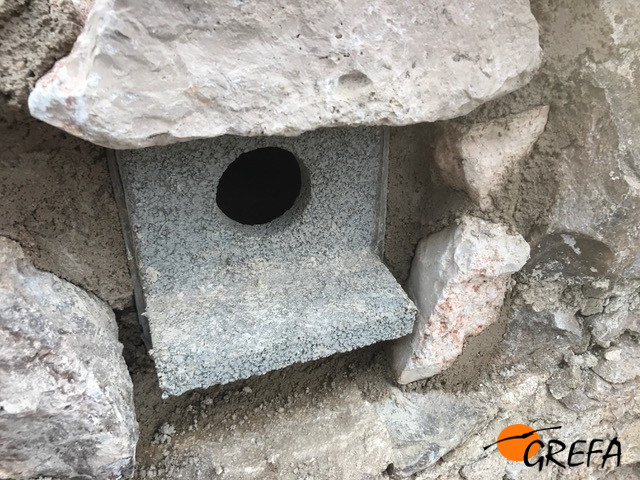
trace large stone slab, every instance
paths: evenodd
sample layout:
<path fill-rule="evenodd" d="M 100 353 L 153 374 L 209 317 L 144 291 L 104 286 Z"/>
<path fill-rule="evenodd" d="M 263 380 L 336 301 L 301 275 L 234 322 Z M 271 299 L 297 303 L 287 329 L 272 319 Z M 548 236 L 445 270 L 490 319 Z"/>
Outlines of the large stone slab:
<path fill-rule="evenodd" d="M 138 284 L 137 303 L 151 346 L 163 393 L 177 395 L 187 390 L 240 379 L 299 362 L 311 360 L 409 334 L 414 323 L 416 308 L 381 261 L 386 199 L 386 165 L 384 128 L 325 129 L 295 137 L 224 137 L 169 146 L 118 152 L 118 162 L 130 226 L 130 248 L 134 255 Z M 246 153 L 273 147 L 287 150 L 301 169 L 301 191 L 289 209 L 270 222 L 248 225 L 226 216 L 220 201 L 222 179 Z M 286 184 L 274 189 L 248 210 L 259 209 L 286 188 Z M 241 203 L 255 192 L 245 190 L 224 208 Z M 255 188 L 263 189 L 269 171 L 263 171 Z M 244 172 L 251 178 L 255 167 L 251 167 Z M 271 161 L 265 156 L 255 166 Z"/>
<path fill-rule="evenodd" d="M 419 311 L 419 316 L 412 335 L 396 341 L 391 348 L 392 364 L 398 376 L 399 383 L 403 384 L 435 375 L 451 365 L 462 352 L 466 338 L 479 333 L 498 318 L 511 274 L 522 268 L 529 256 L 529 246 L 519 234 L 510 234 L 505 226 L 492 223 L 465 215 L 458 224 L 421 240 L 417 248 L 407 285 L 410 296 L 415 301 Z"/>
<path fill-rule="evenodd" d="M 95 297 L 49 273 L 40 272 L 27 262 L 18 244 L 0 236 L 0 375 L 0 478 L 18 479 L 51 476 L 63 478 L 92 478 L 119 479 L 132 474 L 138 430 L 133 407 L 132 383 L 123 359 L 113 312 Z"/>
<path fill-rule="evenodd" d="M 96 143 L 115 148 L 140 147 L 229 134 L 252 135 L 294 134 L 324 126 L 373 124 L 398 125 L 449 118 L 465 114 L 482 103 L 526 84 L 540 64 L 538 29 L 527 0 L 501 0 L 490 2 L 467 0 L 418 2 L 409 6 L 403 1 L 305 1 L 271 0 L 253 3 L 231 1 L 183 3 L 170 0 L 96 0 L 73 50 L 39 81 L 28 102 L 33 116 Z"/>

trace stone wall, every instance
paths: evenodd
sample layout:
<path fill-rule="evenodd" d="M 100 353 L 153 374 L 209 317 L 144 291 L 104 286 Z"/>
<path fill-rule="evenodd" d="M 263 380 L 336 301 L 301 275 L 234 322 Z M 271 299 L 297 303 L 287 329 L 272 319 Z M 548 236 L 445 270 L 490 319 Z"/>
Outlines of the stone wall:
<path fill-rule="evenodd" d="M 274 372 L 261 377 L 161 400 L 153 366 L 140 341 L 133 311 L 119 316 L 135 390 L 136 413 L 140 424 L 136 478 L 352 478 L 408 477 L 425 479 L 562 478 L 636 478 L 640 476 L 640 405 L 637 394 L 640 378 L 640 124 L 639 67 L 640 9 L 634 0 L 570 1 L 533 0 L 530 8 L 539 26 L 542 63 L 529 83 L 492 100 L 459 118 L 391 127 L 389 185 L 385 261 L 400 283 L 407 281 L 417 243 L 468 215 L 505 226 L 511 234 L 520 234 L 531 246 L 531 259 L 512 279 L 502 310 L 479 335 L 466 338 L 463 353 L 444 373 L 398 388 L 380 346 Z M 13 47 L 0 54 L 3 119 L 0 123 L 0 138 L 6 139 L 0 158 L 0 234 L 19 242 L 35 265 L 94 293 L 117 311 L 132 305 L 126 254 L 102 149 L 28 117 L 25 100 L 36 80 L 70 49 L 84 18 L 70 2 L 27 1 L 5 2 L 0 8 L 0 35 Z M 469 195 L 468 183 L 452 181 L 437 160 L 445 138 L 452 146 L 469 132 L 487 131 L 488 125 L 508 131 L 511 117 L 548 106 L 548 120 L 532 147 L 514 159 L 484 197 Z M 541 472 L 505 458 L 495 449 L 483 450 L 506 425 L 523 422 L 538 427 L 562 424 L 558 439 L 619 437 L 623 448 L 621 467 L 565 469 L 550 465 Z M 459 57 L 454 66 L 464 75 L 465 58 Z M 184 136 L 172 131 L 162 142 Z"/>

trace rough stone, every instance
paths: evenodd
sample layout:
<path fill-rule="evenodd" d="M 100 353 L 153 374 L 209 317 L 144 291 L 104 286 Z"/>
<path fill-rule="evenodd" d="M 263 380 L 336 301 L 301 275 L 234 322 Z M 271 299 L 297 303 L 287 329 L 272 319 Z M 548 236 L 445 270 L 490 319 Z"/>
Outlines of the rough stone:
<path fill-rule="evenodd" d="M 640 276 L 640 121 L 640 69 L 631 66 L 640 63 L 640 4 L 631 0 L 607 0 L 583 6 L 584 12 L 575 17 L 581 19 L 571 26 L 571 34 L 575 35 L 576 41 L 568 53 L 561 44 L 549 45 L 549 52 L 555 57 L 563 58 L 570 53 L 579 57 L 573 69 L 560 72 L 567 82 L 576 81 L 573 97 L 560 114 L 563 127 L 567 128 L 566 143 L 557 160 L 559 188 L 550 216 L 549 231 L 569 231 L 589 236 L 604 243 L 614 252 L 615 258 L 610 270 L 627 277 Z M 553 30 L 566 28 L 564 13 L 573 6 L 563 5 L 551 19 L 550 26 Z M 580 36 L 577 31 L 598 31 L 598 35 Z"/>
<path fill-rule="evenodd" d="M 487 402 L 499 406 L 499 414 L 477 434 L 470 435 L 415 478 L 427 480 L 472 479 L 536 479 L 581 478 L 593 480 L 627 480 L 640 478 L 638 459 L 639 377 L 632 378 L 637 366 L 638 345 L 614 338 L 618 329 L 612 330 L 606 354 L 590 334 L 590 316 L 605 312 L 606 305 L 616 305 L 615 272 L 637 277 L 619 258 L 620 245 L 633 254 L 638 245 L 633 190 L 625 189 L 626 179 L 603 176 L 605 164 L 618 176 L 621 168 L 618 155 L 610 155 L 610 117 L 621 117 L 620 112 L 592 115 L 604 104 L 601 90 L 589 88 L 590 74 L 582 68 L 586 62 L 631 62 L 626 74 L 633 78 L 638 4 L 624 0 L 589 2 L 566 0 L 532 0 L 532 8 L 541 25 L 545 57 L 543 70 L 530 85 L 473 113 L 472 123 L 489 121 L 542 105 L 550 105 L 549 122 L 534 149 L 510 181 L 516 189 L 504 192 L 495 210 L 483 212 L 484 218 L 513 224 L 523 236 L 534 241 L 535 251 L 547 250 L 545 284 L 535 291 L 514 291 L 535 305 L 514 310 L 505 304 L 502 318 L 465 345 L 464 357 L 472 340 L 484 341 L 488 332 L 500 340 L 494 357 L 473 357 L 472 378 L 460 386 L 456 378 L 461 356 L 452 367 L 427 381 L 414 383 L 401 389 L 419 393 L 461 388 L 459 395 L 465 397 L 481 391 Z M 395 271 L 407 274 L 416 243 L 472 207 L 463 192 L 453 192 L 433 175 L 428 154 L 437 125 L 425 124 L 392 129 L 390 203 L 386 253 Z M 180 413 L 195 405 L 192 415 L 199 423 L 177 422 L 178 413 L 164 414 L 194 446 L 210 428 L 212 443 L 201 449 L 184 450 L 185 442 L 175 442 L 178 453 L 163 456 L 164 447 L 147 447 L 146 469 L 157 464 L 158 478 L 172 479 L 185 472 L 187 478 L 208 478 L 205 473 L 198 477 L 190 462 L 209 462 L 225 449 L 225 470 L 245 479 L 266 460 L 260 439 L 278 429 L 271 421 L 277 414 L 270 404 L 255 413 L 262 399 L 238 406 L 242 385 L 230 385 L 201 394 L 213 396 L 215 407 L 205 411 L 209 420 L 201 420 L 198 403 L 185 401 L 178 406 Z M 483 450 L 504 427 L 515 422 L 539 426 L 562 425 L 560 440 L 619 437 L 623 445 L 622 466 L 612 469 L 563 469 L 549 465 L 542 472 L 505 459 L 495 448 Z M 330 359 L 281 373 L 270 374 L 248 381 L 253 391 L 279 395 L 286 414 L 290 396 L 292 408 L 305 409 L 311 418 L 330 402 L 323 391 L 346 392 L 352 383 L 363 383 L 363 403 L 377 390 L 375 380 L 363 379 L 365 368 L 355 362 L 358 351 L 346 356 L 342 367 L 329 362 L 332 376 L 319 379 L 312 374 Z M 333 435 L 343 436 L 343 430 L 319 436 L 313 429 L 306 435 L 289 435 L 288 441 L 302 443 L 301 450 L 306 450 L 309 436 L 323 449 L 317 456 L 309 451 L 298 456 L 294 448 L 255 474 L 260 478 L 331 478 L 370 476 L 385 469 L 385 461 L 394 462 L 394 456 L 378 455 L 361 471 L 331 448 Z M 586 227 L 603 232 L 597 239 L 562 228 L 547 230 L 559 188 L 570 187 L 576 214 L 587 216 L 592 205 L 605 213 L 599 226 L 595 214 Z M 616 368 L 625 370 L 621 383 L 610 383 L 592 371 L 598 363 L 607 377 L 615 380 Z M 352 430 L 351 443 L 360 448 L 363 429 Z M 236 422 L 223 423 L 222 410 L 238 415 Z M 618 15 L 603 15 L 603 7 L 620 9 Z M 304 457 L 303 466 L 294 474 L 291 464 Z M 614 23 L 617 41 L 625 37 L 627 42 L 612 47 Z M 562 175 L 575 169 L 578 184 Z M 150 424 L 158 420 L 157 410 L 150 410 Z M 596 161 L 599 165 L 592 179 L 587 174 Z M 252 463 L 244 462 L 248 448 L 253 452 Z M 385 450 L 386 437 L 380 435 L 378 447 Z M 620 137 L 624 145 L 639 137 Z M 575 319 L 584 326 L 580 339 Z M 357 405 L 347 408 L 358 416 Z M 548 243 L 539 239 L 549 233 Z M 353 425 L 346 415 L 344 425 Z M 503 209 L 506 200 L 512 209 Z M 582 290 L 584 299 L 575 295 Z"/>
<path fill-rule="evenodd" d="M 407 383 L 432 376 L 451 365 L 461 353 L 466 338 L 479 333 L 498 318 L 511 274 L 518 271 L 527 261 L 529 254 L 529 246 L 519 234 L 509 234 L 505 226 L 490 223 L 473 217 L 464 216 L 458 226 L 448 228 L 421 241 L 416 252 L 407 286 L 410 297 L 415 301 L 419 311 L 419 317 L 415 324 L 413 334 L 397 341 L 391 346 L 392 362 L 400 383 Z"/>
<path fill-rule="evenodd" d="M 414 4 L 409 10 L 403 2 L 306 1 L 294 4 L 286 0 L 273 0 L 257 3 L 218 2 L 214 10 L 208 3 L 178 4 L 172 1 L 96 0 L 71 54 L 40 79 L 28 102 L 33 116 L 96 143 L 115 148 L 140 147 L 229 134 L 252 135 L 295 134 L 325 126 L 358 125 L 400 125 L 455 117 L 527 83 L 540 64 L 537 24 L 526 0 L 500 0 L 489 3 L 472 0 L 440 1 Z"/>
<path fill-rule="evenodd" d="M 487 210 L 493 206 L 493 199 L 507 181 L 506 176 L 513 173 L 513 170 L 523 158 L 529 154 L 545 127 L 549 109 L 546 105 L 497 120 L 465 126 L 451 122 L 446 125 L 439 137 L 435 150 L 435 162 L 440 169 L 444 180 L 453 188 L 464 190 L 481 209 Z"/>
<path fill-rule="evenodd" d="M 0 116 L 13 121 L 15 114 L 25 107 L 28 95 L 35 82 L 61 58 L 68 53 L 81 30 L 81 18 L 72 0 L 8 0 L 0 3 L 0 37 L 3 48 L 0 57 L 0 93 L 2 97 L 0 104 Z"/>
<path fill-rule="evenodd" d="M 460 397 L 452 394 L 437 391 L 431 392 L 404 392 L 390 387 L 390 397 L 376 404 L 380 418 L 389 433 L 393 448 L 393 474 L 400 477 L 409 477 L 416 473 L 424 470 L 442 458 L 442 456 L 463 442 L 465 438 L 477 432 L 481 426 L 485 425 L 490 417 L 496 413 L 495 408 L 479 399 L 468 397 Z"/>
<path fill-rule="evenodd" d="M 517 201 L 512 215 L 516 226 L 534 247 L 546 235 L 571 235 L 576 238 L 600 243 L 599 251 L 610 256 L 606 270 L 608 274 L 631 278 L 640 278 L 640 254 L 637 247 L 640 243 L 640 133 L 640 97 L 637 93 L 640 82 L 640 69 L 634 67 L 640 59 L 640 4 L 632 0 L 606 0 L 576 4 L 570 0 L 533 0 L 530 7 L 540 24 L 544 61 L 539 72 L 531 82 L 521 89 L 483 106 L 470 114 L 468 122 L 483 122 L 542 105 L 550 105 L 548 123 L 533 152 L 524 162 L 521 175 L 515 178 Z M 555 252 L 549 251 L 548 262 L 564 262 Z M 586 258 L 580 264 L 589 264 Z M 592 254 L 576 255 L 588 257 Z"/>
<path fill-rule="evenodd" d="M 132 382 L 121 354 L 122 350 L 113 313 L 106 305 L 90 294 L 48 273 L 38 271 L 26 261 L 19 245 L 0 236 L 0 410 L 0 478 L 19 479 L 46 476 L 116 479 L 132 475 L 137 433 L 137 426 L 133 406 Z"/>
<path fill-rule="evenodd" d="M 427 480 L 472 479 L 553 479 L 578 477 L 593 480 L 640 479 L 638 375 L 638 343 L 620 330 L 637 331 L 638 310 L 622 315 L 627 305 L 613 289 L 615 274 L 638 278 L 638 205 L 635 184 L 637 180 L 637 108 L 638 3 L 633 0 L 600 0 L 588 3 L 571 0 L 532 0 L 532 9 L 541 27 L 545 58 L 542 72 L 527 86 L 472 113 L 471 124 L 502 118 L 541 105 L 551 105 L 548 125 L 534 149 L 489 210 L 477 212 L 464 193 L 451 191 L 431 169 L 431 135 L 440 125 L 428 124 L 392 129 L 392 173 L 387 251 L 393 271 L 406 277 L 417 241 L 447 225 L 466 211 L 515 226 L 531 243 L 542 268 L 532 268 L 525 281 L 540 272 L 547 282 L 525 292 L 535 305 L 513 312 L 505 305 L 501 319 L 472 340 L 486 346 L 486 334 L 505 340 L 496 347 L 496 357 L 473 357 L 470 379 L 460 387 L 457 378 L 462 357 L 438 377 L 402 388 L 435 399 L 433 389 L 465 388 L 457 395 L 466 398 L 481 391 L 485 403 L 500 406 L 498 416 L 475 434 L 461 436 L 461 442 L 415 478 Z M 179 478 L 297 479 L 383 478 L 403 461 L 390 450 L 388 433 L 377 427 L 373 406 L 384 371 L 367 378 L 368 366 L 385 364 L 379 361 L 356 362 L 362 351 L 343 356 L 340 365 L 328 359 L 165 401 L 144 387 L 156 380 L 152 362 L 135 373 L 138 405 L 148 406 L 143 422 L 149 432 L 158 432 L 167 443 L 142 442 L 138 452 L 143 463 L 137 478 L 172 480 Z M 543 426 L 562 424 L 562 439 L 618 436 L 623 446 L 622 466 L 611 470 L 546 468 L 541 472 L 507 460 L 494 449 L 482 450 L 511 422 Z M 30 219 L 30 194 L 39 193 L 42 184 L 27 183 L 39 170 L 34 167 L 16 200 L 3 213 L 19 209 L 27 234 L 45 218 L 52 218 L 51 240 L 73 226 L 75 212 L 59 214 L 54 200 Z M 47 7 L 54 15 L 62 1 L 3 2 L 0 8 L 16 5 L 44 6 L 33 18 L 16 17 L 18 26 L 32 19 L 47 26 L 27 31 L 33 53 L 52 40 L 40 41 L 55 31 L 57 38 L 73 31 L 48 26 Z M 104 255 L 106 265 L 111 255 L 98 235 L 89 248 L 68 258 L 68 266 Z M 23 141 L 19 161 L 56 151 L 61 144 L 51 143 L 37 151 L 30 146 L 43 130 L 37 129 Z M 83 148 L 66 140 L 69 147 L 51 160 L 66 171 L 81 163 L 82 155 L 73 156 L 71 148 Z M 2 31 L 3 55 L 14 55 L 16 44 L 8 42 Z M 38 77 L 43 70 L 22 69 L 25 76 Z M 96 180 L 80 178 L 77 189 Z M 594 83 L 594 67 L 601 72 L 599 83 Z M 592 371 L 595 365 L 611 383 Z M 429 417 L 431 403 L 419 412 Z M 95 226 L 88 225 L 79 231 L 92 233 Z M 41 242 L 29 246 L 36 256 Z M 315 376 L 324 364 L 328 374 Z M 114 282 L 103 275 L 104 287 Z M 46 268 L 57 273 L 57 262 Z M 582 285 L 583 298 L 575 295 Z M 471 353 L 467 342 L 463 355 Z M 78 205 L 91 203 L 80 198 Z"/>
<path fill-rule="evenodd" d="M 27 109 L 27 97 L 36 80 L 52 67 L 55 61 L 68 53 L 81 29 L 84 8 L 90 3 L 79 0 L 9 0 L 0 3 L 0 42 L 3 48 L 0 57 L 0 138 L 2 142 L 0 153 L 0 203 L 2 207 L 0 218 L 0 234 L 19 242 L 23 247 L 27 256 L 37 268 L 48 271 L 93 293 L 118 310 L 132 305 L 133 296 L 124 243 L 103 150 L 32 118 Z"/>
<path fill-rule="evenodd" d="M 323 129 L 296 137 L 224 137 L 169 146 L 118 152 L 118 162 L 130 222 L 131 249 L 136 259 L 140 290 L 137 305 L 145 305 L 141 321 L 147 326 L 162 390 L 167 394 L 178 395 L 190 389 L 237 380 L 302 361 L 306 361 L 409 334 L 415 319 L 416 308 L 380 259 L 384 227 L 386 162 L 384 129 L 378 126 L 346 129 Z M 216 202 L 220 179 L 240 154 L 267 147 L 277 147 L 291 152 L 303 170 L 302 191 L 290 209 L 267 224 L 245 225 L 228 218 Z"/>
<path fill-rule="evenodd" d="M 416 247 L 421 239 L 450 225 L 461 216 L 462 208 L 475 206 L 465 193 L 453 189 L 440 179 L 439 170 L 433 161 L 433 147 L 438 134 L 437 124 L 425 123 L 410 126 L 390 128 L 389 168 L 387 212 L 387 222 L 385 234 L 385 262 L 396 277 L 402 283 L 406 282 Z"/>
<path fill-rule="evenodd" d="M 608 301 L 602 312 L 588 317 L 588 324 L 595 341 L 604 347 L 608 347 L 611 341 L 619 336 L 626 331 L 640 333 L 640 299 L 637 293 L 630 297 L 615 297 Z"/>
<path fill-rule="evenodd" d="M 481 375 L 476 384 L 478 389 L 487 400 L 499 407 L 499 412 L 478 435 L 472 435 L 438 462 L 415 477 L 420 480 L 441 480 L 458 477 L 458 472 L 463 473 L 463 478 L 551 479 L 575 477 L 594 480 L 635 478 L 635 470 L 623 467 L 634 464 L 637 453 L 637 431 L 632 430 L 640 413 L 640 405 L 637 398 L 638 381 L 628 374 L 637 369 L 637 359 L 632 353 L 637 350 L 637 344 L 622 352 L 622 360 L 615 365 L 605 358 L 599 347 L 583 343 L 555 327 L 549 313 L 517 308 L 510 315 L 498 354 L 487 368 L 491 373 Z M 545 467 L 542 471 L 524 466 L 522 462 L 505 461 L 495 447 L 484 450 L 483 446 L 493 442 L 504 427 L 514 423 L 545 426 L 561 425 L 560 434 L 556 438 L 567 442 L 587 438 L 620 439 L 623 446 L 622 465 L 618 467 L 610 463 L 604 471 L 597 466 L 589 469 Z M 627 382 L 609 383 L 593 371 L 594 367 L 608 362 L 610 371 L 623 368 L 627 373 L 619 378 L 628 378 Z M 542 433 L 542 438 L 545 443 L 552 437 Z M 625 368 L 624 356 L 628 354 L 629 366 Z M 464 397 L 472 396 L 475 392 L 465 391 Z M 624 335 L 619 343 L 628 344 Z"/>
<path fill-rule="evenodd" d="M 640 466 L 640 418 L 631 418 L 619 429 L 619 437 L 621 444 L 625 446 L 625 454 L 621 463 L 624 465 L 631 465 Z M 629 476 L 630 480 L 634 476 Z"/>
<path fill-rule="evenodd" d="M 508 424 L 524 423 L 541 427 L 562 424 L 561 441 L 596 436 L 609 439 L 618 436 L 623 443 L 623 465 L 611 471 L 594 468 L 584 472 L 584 479 L 635 478 L 631 469 L 638 454 L 636 420 L 640 412 L 635 381 L 610 385 L 589 370 L 599 361 L 591 352 L 575 356 L 570 350 L 581 349 L 550 324 L 545 315 L 527 311 L 511 316 L 498 357 L 481 371 L 471 388 L 452 393 L 446 372 L 429 381 L 396 388 L 387 384 L 387 362 L 376 346 L 273 372 L 238 383 L 214 387 L 161 401 L 159 390 L 147 391 L 138 398 L 149 430 L 137 478 L 170 480 L 179 477 L 205 480 L 222 471 L 223 478 L 283 480 L 353 478 L 381 479 L 400 478 L 419 467 L 415 460 L 440 457 L 425 469 L 408 477 L 417 479 L 446 480 L 459 477 L 461 470 L 468 479 L 557 479 L 560 468 L 547 467 L 542 472 L 505 459 L 494 447 L 484 450 Z M 553 398 L 545 382 L 554 371 L 570 370 L 568 394 L 562 397 L 571 409 Z M 571 397 L 579 391 L 593 397 L 586 410 L 572 410 Z M 155 443 L 153 432 L 162 435 L 166 428 L 162 421 L 172 424 L 172 438 L 166 443 Z M 152 368 L 139 375 L 155 381 Z M 144 380 L 138 379 L 138 385 L 143 388 Z"/>
<path fill-rule="evenodd" d="M 631 381 L 640 375 L 640 370 L 638 366 L 640 363 L 640 344 L 637 336 L 626 335 L 622 337 L 612 346 L 605 350 L 598 364 L 592 369 L 605 380 L 610 383 L 622 383 Z"/>
<path fill-rule="evenodd" d="M 196 391 L 162 401 L 152 365 L 136 372 L 139 408 L 148 432 L 141 441 L 140 466 L 136 478 L 208 480 L 220 471 L 225 478 L 283 480 L 353 478 L 382 479 L 403 477 L 403 472 L 415 469 L 422 453 L 443 453 L 437 461 L 409 477 L 422 480 L 477 479 L 534 479 L 557 480 L 561 474 L 592 480 L 637 479 L 638 440 L 637 419 L 640 415 L 637 391 L 639 376 L 625 383 L 610 384 L 591 370 L 602 358 L 600 347 L 587 344 L 555 326 L 552 315 L 526 308 L 513 311 L 505 304 L 506 320 L 497 355 L 481 365 L 470 384 L 459 390 L 451 369 L 429 380 L 397 388 L 388 386 L 388 365 L 378 345 L 273 372 L 236 383 Z M 505 459 L 494 446 L 485 451 L 483 447 L 495 441 L 501 430 L 514 422 L 543 427 L 562 424 L 560 440 L 619 437 L 623 446 L 622 466 L 610 470 L 545 468 L 542 472 Z M 165 431 L 164 421 L 176 429 L 167 444 L 153 441 Z M 490 329 L 500 326 L 498 321 L 473 340 L 482 338 Z"/>

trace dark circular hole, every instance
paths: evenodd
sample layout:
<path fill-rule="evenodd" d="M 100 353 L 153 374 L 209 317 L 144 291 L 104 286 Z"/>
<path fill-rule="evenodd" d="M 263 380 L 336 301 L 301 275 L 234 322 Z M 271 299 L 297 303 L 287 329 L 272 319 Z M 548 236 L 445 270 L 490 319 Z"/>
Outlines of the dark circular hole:
<path fill-rule="evenodd" d="M 276 147 L 266 147 L 244 153 L 229 165 L 219 180 L 216 197 L 216 202 L 218 206 L 226 216 L 240 223 L 248 225 L 265 224 L 279 217 L 293 206 L 301 190 L 301 173 L 299 164 L 292 152 Z"/>

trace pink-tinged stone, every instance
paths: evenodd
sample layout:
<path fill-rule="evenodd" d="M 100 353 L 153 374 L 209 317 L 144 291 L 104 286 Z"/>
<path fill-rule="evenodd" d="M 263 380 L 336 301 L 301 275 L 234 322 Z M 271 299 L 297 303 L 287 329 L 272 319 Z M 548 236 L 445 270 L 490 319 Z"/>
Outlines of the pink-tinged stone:
<path fill-rule="evenodd" d="M 399 383 L 404 384 L 432 376 L 449 367 L 462 352 L 466 338 L 478 334 L 498 318 L 511 275 L 523 267 L 529 256 L 529 246 L 522 236 L 508 233 L 507 227 L 465 215 L 459 224 L 432 235 L 420 242 L 417 248 L 407 285 L 409 294 L 416 304 L 420 312 L 412 334 L 393 343 L 391 349 L 392 363 L 397 374 Z"/>

